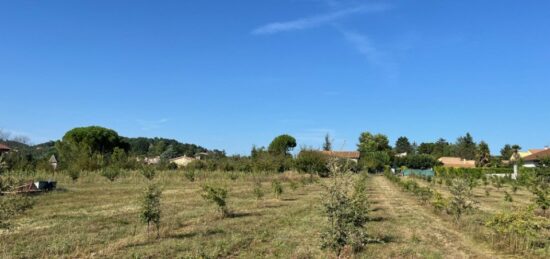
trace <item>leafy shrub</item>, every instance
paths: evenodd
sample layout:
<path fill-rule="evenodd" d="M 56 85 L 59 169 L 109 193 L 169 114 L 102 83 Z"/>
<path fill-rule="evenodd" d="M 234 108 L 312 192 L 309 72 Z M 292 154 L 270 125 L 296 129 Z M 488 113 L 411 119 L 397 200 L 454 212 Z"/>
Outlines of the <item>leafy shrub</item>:
<path fill-rule="evenodd" d="M 369 238 L 367 232 L 364 228 L 368 220 L 368 201 L 366 195 L 362 190 L 361 184 L 356 184 L 355 191 L 352 197 L 347 191 L 345 187 L 338 181 L 334 181 L 333 185 L 328 187 L 327 197 L 324 198 L 324 210 L 329 222 L 321 234 L 321 247 L 330 249 L 336 253 L 338 258 L 348 245 L 355 251 L 361 249 L 367 242 Z"/>
<path fill-rule="evenodd" d="M 80 176 L 80 170 L 74 169 L 71 169 L 67 170 L 67 173 L 69 177 L 70 177 L 73 182 L 76 182 Z"/>
<path fill-rule="evenodd" d="M 440 164 L 440 162 L 430 155 L 423 154 L 420 154 L 416 155 L 410 155 L 402 157 L 397 157 L 395 158 L 394 163 L 397 167 L 401 167 L 404 166 L 408 168 L 415 169 L 428 169 Z"/>
<path fill-rule="evenodd" d="M 456 221 L 458 222 L 463 214 L 469 212 L 474 209 L 477 202 L 472 199 L 473 196 L 467 182 L 463 179 L 454 179 L 449 189 L 452 195 L 449 205 L 449 212 L 454 216 Z"/>
<path fill-rule="evenodd" d="M 150 230 L 150 226 L 153 224 L 156 228 L 157 232 L 157 239 L 160 235 L 160 228 L 161 210 L 160 203 L 162 191 L 154 184 L 150 184 L 146 189 L 143 196 L 141 200 L 141 208 L 140 217 L 143 222 L 147 224 L 147 234 L 149 235 Z"/>
<path fill-rule="evenodd" d="M 226 198 L 227 200 L 227 195 L 228 193 L 226 189 L 219 187 L 218 187 L 207 185 L 202 186 L 203 192 L 201 195 L 206 201 L 209 201 L 217 205 L 218 209 L 222 216 L 222 217 L 226 217 L 231 215 L 227 207 Z"/>
<path fill-rule="evenodd" d="M 512 196 L 506 191 L 504 193 L 504 200 L 507 202 L 512 202 L 513 200 Z"/>
<path fill-rule="evenodd" d="M 326 155 L 318 151 L 314 150 L 302 150 L 298 155 L 295 162 L 295 167 L 297 171 L 307 173 L 313 173 L 317 174 L 322 177 L 327 177 L 329 172 L 327 165 L 328 160 Z"/>
<path fill-rule="evenodd" d="M 543 248 L 549 246 L 548 240 L 550 240 L 550 223 L 548 219 L 543 217 L 537 217 L 533 212 L 533 207 L 522 209 L 522 210 L 510 212 L 502 212 L 496 214 L 486 222 L 486 226 L 490 228 L 493 232 L 493 245 L 499 248 L 507 248 L 513 251 L 531 250 L 539 246 Z"/>
<path fill-rule="evenodd" d="M 431 204 L 435 211 L 439 213 L 441 213 L 442 212 L 448 208 L 449 201 L 443 197 L 440 193 L 436 192 L 434 192 L 434 194 L 432 196 Z"/>
<path fill-rule="evenodd" d="M 195 180 L 195 171 L 190 169 L 188 169 L 184 171 L 184 177 L 191 182 L 194 182 Z"/>
<path fill-rule="evenodd" d="M 537 188 L 539 187 L 534 187 L 532 192 L 535 196 L 534 201 L 537 206 L 543 211 L 543 215 L 546 215 L 546 211 L 550 208 L 550 196 L 547 189 Z"/>
<path fill-rule="evenodd" d="M 12 219 L 23 213 L 27 210 L 33 207 L 35 201 L 30 198 L 31 197 L 19 196 L 10 197 L 6 196 L 0 196 L 0 229 L 5 228 L 10 228 L 12 225 L 8 221 Z"/>
<path fill-rule="evenodd" d="M 264 193 L 262 189 L 262 185 L 261 181 L 256 181 L 253 189 L 253 193 L 257 200 L 261 200 L 263 198 L 264 194 Z"/>
<path fill-rule="evenodd" d="M 113 182 L 120 174 L 121 173 L 119 168 L 113 167 L 106 167 L 101 171 L 101 175 L 108 179 L 109 181 Z"/>
<path fill-rule="evenodd" d="M 279 199 L 281 194 L 282 194 L 284 190 L 283 191 L 283 186 L 279 180 L 273 180 L 272 183 L 272 188 L 273 192 L 275 195 L 277 199 Z"/>
<path fill-rule="evenodd" d="M 291 190 L 296 191 L 298 188 L 298 183 L 294 181 L 290 181 L 289 186 Z"/>
<path fill-rule="evenodd" d="M 230 173 L 228 174 L 230 179 L 233 181 L 236 181 L 238 178 L 239 177 L 237 173 L 231 172 L 233 173 Z"/>
<path fill-rule="evenodd" d="M 151 167 L 143 167 L 140 172 L 141 172 L 142 175 L 149 180 L 151 180 L 155 177 L 156 173 L 155 169 Z"/>

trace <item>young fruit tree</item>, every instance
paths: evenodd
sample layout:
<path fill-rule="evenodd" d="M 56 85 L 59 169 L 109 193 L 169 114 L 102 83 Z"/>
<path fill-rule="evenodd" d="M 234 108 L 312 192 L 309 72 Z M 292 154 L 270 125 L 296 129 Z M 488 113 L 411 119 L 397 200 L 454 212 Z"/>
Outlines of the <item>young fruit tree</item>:
<path fill-rule="evenodd" d="M 474 209 L 476 202 L 472 199 L 473 195 L 470 189 L 467 181 L 463 179 L 454 179 L 449 189 L 452 195 L 449 205 L 449 210 L 454 216 L 457 223 L 463 214 L 468 212 Z"/>
<path fill-rule="evenodd" d="M 150 229 L 151 225 L 155 225 L 157 232 L 157 238 L 161 237 L 160 236 L 160 228 L 161 210 L 160 203 L 162 191 L 154 184 L 150 184 L 146 189 L 141 199 L 141 210 L 140 217 L 143 222 L 147 224 L 147 233 L 149 237 Z"/>
<path fill-rule="evenodd" d="M 324 212 L 328 220 L 327 227 L 321 232 L 321 247 L 332 250 L 338 258 L 347 247 L 351 248 L 355 251 L 360 250 L 368 242 L 368 236 L 365 227 L 368 220 L 368 202 L 366 194 L 364 182 L 359 182 L 354 185 L 355 192 L 351 194 L 349 186 L 351 178 L 346 167 L 332 162 L 329 166 L 333 179 L 332 183 L 326 187 L 327 191 L 323 199 Z M 365 177 L 358 180 L 365 181 Z"/>
<path fill-rule="evenodd" d="M 227 190 L 223 188 L 207 185 L 202 186 L 203 192 L 201 195 L 206 201 L 209 201 L 217 205 L 219 211 L 222 216 L 223 217 L 227 217 L 231 214 L 227 207 L 226 198 L 227 200 Z"/>
<path fill-rule="evenodd" d="M 143 167 L 141 170 L 141 174 L 146 178 L 149 180 L 151 180 L 155 177 L 156 173 L 154 168 L 150 167 Z"/>
<path fill-rule="evenodd" d="M 272 182 L 272 186 L 273 192 L 278 200 L 280 197 L 283 192 L 283 186 L 279 180 L 275 180 Z"/>

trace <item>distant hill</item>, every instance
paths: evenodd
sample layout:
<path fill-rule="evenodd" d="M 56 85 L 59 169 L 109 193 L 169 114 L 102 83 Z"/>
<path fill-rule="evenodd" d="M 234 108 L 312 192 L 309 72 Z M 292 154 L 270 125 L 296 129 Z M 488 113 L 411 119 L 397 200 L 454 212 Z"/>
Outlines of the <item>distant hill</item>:
<path fill-rule="evenodd" d="M 152 138 L 140 137 L 134 138 L 122 137 L 124 141 L 129 144 L 128 154 L 135 156 L 147 156 L 151 157 L 156 156 L 160 156 L 168 159 L 185 155 L 188 156 L 194 156 L 200 153 L 210 153 L 220 157 L 225 155 L 223 151 L 215 150 L 208 150 L 208 149 L 198 145 L 186 143 L 182 143 L 174 139 L 160 138 Z M 42 158 L 56 153 L 55 146 L 55 141 L 50 141 L 35 145 L 30 145 L 12 140 L 0 140 L 0 143 L 4 144 L 11 148 L 13 151 L 31 154 L 37 158 Z"/>
<path fill-rule="evenodd" d="M 30 145 L 16 141 L 12 140 L 0 140 L 0 143 L 6 145 L 12 149 L 12 151 L 23 153 L 32 154 L 32 156 L 39 159 L 48 156 L 55 153 L 54 147 L 55 143 L 54 141 L 50 141 L 43 143 L 35 145 Z"/>
<path fill-rule="evenodd" d="M 183 143 L 173 139 L 161 138 L 144 138 L 146 137 L 128 138 L 126 137 L 122 139 L 129 144 L 130 148 L 129 153 L 136 156 L 160 156 L 164 158 L 172 158 L 185 155 L 188 156 L 194 156 L 200 153 L 223 153 L 223 152 L 216 150 L 211 151 L 201 146 L 193 144 Z"/>

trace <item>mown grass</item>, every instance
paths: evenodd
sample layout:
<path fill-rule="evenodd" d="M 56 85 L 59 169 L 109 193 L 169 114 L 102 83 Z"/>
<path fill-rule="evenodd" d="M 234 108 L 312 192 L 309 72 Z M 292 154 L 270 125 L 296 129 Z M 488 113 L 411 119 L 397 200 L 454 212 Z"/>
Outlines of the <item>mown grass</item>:
<path fill-rule="evenodd" d="M 207 172 L 196 173 L 195 181 L 190 181 L 179 171 L 158 172 L 152 181 L 160 185 L 163 191 L 161 203 L 162 211 L 160 238 L 156 239 L 156 234 L 146 235 L 146 225 L 139 221 L 140 196 L 150 181 L 137 172 L 125 172 L 112 183 L 95 172 L 82 172 L 80 177 L 75 183 L 66 175 L 35 174 L 34 179 L 53 179 L 58 181 L 58 190 L 35 196 L 35 207 L 13 221 L 15 227 L 10 230 L 0 230 L 0 258 L 50 258 L 54 257 L 79 258 L 99 257 L 116 258 L 229 258 L 334 258 L 333 252 L 320 249 L 320 233 L 327 224 L 322 205 L 324 186 L 330 179 L 318 179 L 315 183 L 308 184 L 309 177 L 295 173 L 275 174 L 258 174 Z M 371 220 L 366 224 L 367 232 L 377 241 L 368 244 L 366 248 L 355 255 L 359 258 L 439 258 L 474 256 L 496 256 L 485 247 L 479 247 L 458 229 L 423 207 L 413 198 L 393 187 L 382 178 L 369 177 L 367 182 L 371 201 Z M 206 183 L 227 188 L 229 193 L 228 205 L 233 217 L 222 218 L 216 207 L 201 197 L 201 186 Z M 272 180 L 279 180 L 283 185 L 283 194 L 277 199 L 272 189 Z M 265 196 L 259 200 L 253 191 L 260 180 Z M 291 187 L 291 182 L 298 183 L 295 191 Z"/>
<path fill-rule="evenodd" d="M 294 191 L 289 188 L 289 181 L 299 181 L 295 174 L 287 178 L 296 178 L 288 181 L 285 175 L 239 175 L 234 181 L 227 174 L 217 173 L 199 174 L 194 182 L 187 181 L 181 172 L 161 172 L 154 180 L 163 188 L 160 239 L 147 236 L 145 225 L 139 221 L 139 197 L 149 180 L 132 171 L 112 182 L 94 173 L 84 173 L 76 183 L 62 175 L 47 177 L 58 180 L 58 190 L 34 197 L 36 204 L 32 209 L 14 221 L 16 227 L 9 231 L 3 231 L 0 236 L 0 258 L 21 257 L 96 257 L 191 257 L 323 257 L 326 252 L 319 249 L 318 233 L 325 221 L 320 211 L 321 187 L 317 184 L 302 186 Z M 201 185 L 207 182 L 226 187 L 229 191 L 228 206 L 233 213 L 232 217 L 222 219 L 213 206 L 200 197 Z M 278 200 L 271 192 L 270 185 L 273 178 L 281 178 L 285 191 Z M 258 202 L 252 190 L 258 178 L 262 183 L 266 196 Z"/>

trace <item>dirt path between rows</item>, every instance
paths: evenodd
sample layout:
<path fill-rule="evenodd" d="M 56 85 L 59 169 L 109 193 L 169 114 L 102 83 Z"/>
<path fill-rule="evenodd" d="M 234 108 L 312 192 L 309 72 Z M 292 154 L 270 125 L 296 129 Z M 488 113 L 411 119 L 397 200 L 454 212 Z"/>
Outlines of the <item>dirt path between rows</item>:
<path fill-rule="evenodd" d="M 420 249 L 435 250 L 441 256 L 445 258 L 502 258 L 502 256 L 497 254 L 487 246 L 477 243 L 459 231 L 449 222 L 442 219 L 431 211 L 430 209 L 419 204 L 418 201 L 392 184 L 389 180 L 382 176 L 375 176 L 370 179 L 370 199 L 374 204 L 375 210 L 380 211 L 382 217 L 386 217 L 388 221 L 391 221 L 391 228 L 387 231 L 393 231 L 393 235 L 401 238 L 396 242 L 408 242 L 412 243 Z M 421 254 L 414 254 L 410 257 L 425 257 Z"/>

